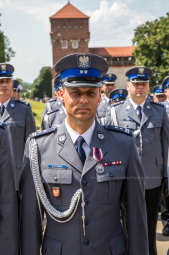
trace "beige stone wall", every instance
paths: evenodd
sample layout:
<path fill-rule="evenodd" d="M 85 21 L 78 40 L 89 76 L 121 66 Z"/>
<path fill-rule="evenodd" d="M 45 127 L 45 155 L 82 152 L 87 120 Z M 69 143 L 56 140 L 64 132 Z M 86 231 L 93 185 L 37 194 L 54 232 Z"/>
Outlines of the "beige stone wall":
<path fill-rule="evenodd" d="M 109 67 L 108 73 L 109 72 L 111 72 L 116 74 L 117 76 L 116 84 L 117 88 L 125 88 L 126 86 L 127 77 L 125 75 L 126 71 L 134 66 L 125 66 L 121 67 L 119 66 L 117 67 Z"/>

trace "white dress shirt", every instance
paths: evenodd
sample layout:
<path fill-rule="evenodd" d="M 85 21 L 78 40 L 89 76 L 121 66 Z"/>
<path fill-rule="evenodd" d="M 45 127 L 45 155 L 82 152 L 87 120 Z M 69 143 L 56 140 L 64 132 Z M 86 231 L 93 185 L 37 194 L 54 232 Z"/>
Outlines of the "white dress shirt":
<path fill-rule="evenodd" d="M 83 137 L 85 141 L 82 146 L 85 152 L 87 158 L 88 154 L 89 156 L 90 149 L 90 145 L 93 133 L 95 126 L 95 120 L 94 120 L 92 125 L 91 125 L 89 129 L 82 134 L 79 134 L 69 126 L 66 120 L 65 121 L 65 125 L 68 132 L 71 138 L 74 145 L 75 145 L 78 137 L 81 136 Z"/>
<path fill-rule="evenodd" d="M 11 98 L 8 99 L 8 100 L 3 103 L 0 102 L 0 108 L 3 104 L 4 105 L 6 109 Z"/>
<path fill-rule="evenodd" d="M 141 104 L 139 104 L 139 105 L 135 103 L 130 97 L 129 99 L 134 109 L 135 110 L 136 110 L 138 106 L 141 106 L 142 111 L 143 109 L 143 107 L 145 103 L 145 101 Z"/>

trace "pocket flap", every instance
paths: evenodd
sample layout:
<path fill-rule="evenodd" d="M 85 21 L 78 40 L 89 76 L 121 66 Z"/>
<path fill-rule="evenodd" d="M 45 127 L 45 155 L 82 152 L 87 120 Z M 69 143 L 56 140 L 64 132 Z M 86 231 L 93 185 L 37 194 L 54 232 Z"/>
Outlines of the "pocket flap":
<path fill-rule="evenodd" d="M 158 120 L 154 120 L 150 122 L 149 122 L 147 126 L 147 128 L 160 128 L 161 126 L 161 122 Z"/>
<path fill-rule="evenodd" d="M 24 127 L 25 125 L 26 124 L 22 121 L 9 121 L 8 124 L 9 126 L 14 127 Z"/>
<path fill-rule="evenodd" d="M 109 167 L 106 167 L 104 168 L 104 172 L 95 174 L 97 175 L 97 182 L 101 182 L 108 181 L 117 180 L 124 179 L 126 178 L 125 173 L 125 167 L 123 166 L 113 166 Z"/>
<path fill-rule="evenodd" d="M 56 169 L 58 170 L 54 169 L 45 169 L 47 170 L 43 170 L 42 173 L 43 180 L 42 181 L 46 183 L 50 183 L 67 184 L 71 184 L 72 182 L 72 170 L 70 169 Z"/>

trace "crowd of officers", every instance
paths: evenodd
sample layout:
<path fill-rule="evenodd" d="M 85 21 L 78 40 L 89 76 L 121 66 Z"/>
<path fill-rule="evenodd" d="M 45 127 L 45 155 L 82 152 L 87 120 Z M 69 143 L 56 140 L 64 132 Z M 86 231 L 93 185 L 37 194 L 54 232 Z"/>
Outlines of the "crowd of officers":
<path fill-rule="evenodd" d="M 42 120 L 42 131 L 36 131 L 35 121 L 29 104 L 20 100 L 19 82 L 13 79 L 14 67 L 6 63 L 0 63 L 0 149 L 1 153 L 0 162 L 0 250 L 2 254 L 11 255 L 106 255 L 157 255 L 156 240 L 156 230 L 159 211 L 164 224 L 163 235 L 169 236 L 168 156 L 169 142 L 169 76 L 164 78 L 162 84 L 154 87 L 153 94 L 150 95 L 149 80 L 152 73 L 150 68 L 141 66 L 131 68 L 126 72 L 127 82 L 126 89 L 118 89 L 115 84 L 117 77 L 112 73 L 107 73 L 108 65 L 102 57 L 92 54 L 72 54 L 61 59 L 56 63 L 55 68 L 56 75 L 54 79 L 55 97 L 46 103 Z"/>

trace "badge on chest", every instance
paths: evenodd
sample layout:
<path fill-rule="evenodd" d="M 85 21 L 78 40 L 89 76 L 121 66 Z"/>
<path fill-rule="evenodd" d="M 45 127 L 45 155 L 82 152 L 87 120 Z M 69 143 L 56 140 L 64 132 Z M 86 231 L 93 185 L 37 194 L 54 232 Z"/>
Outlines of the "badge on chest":
<path fill-rule="evenodd" d="M 61 193 L 60 187 L 52 187 L 52 193 L 53 197 L 57 198 L 60 197 Z"/>

